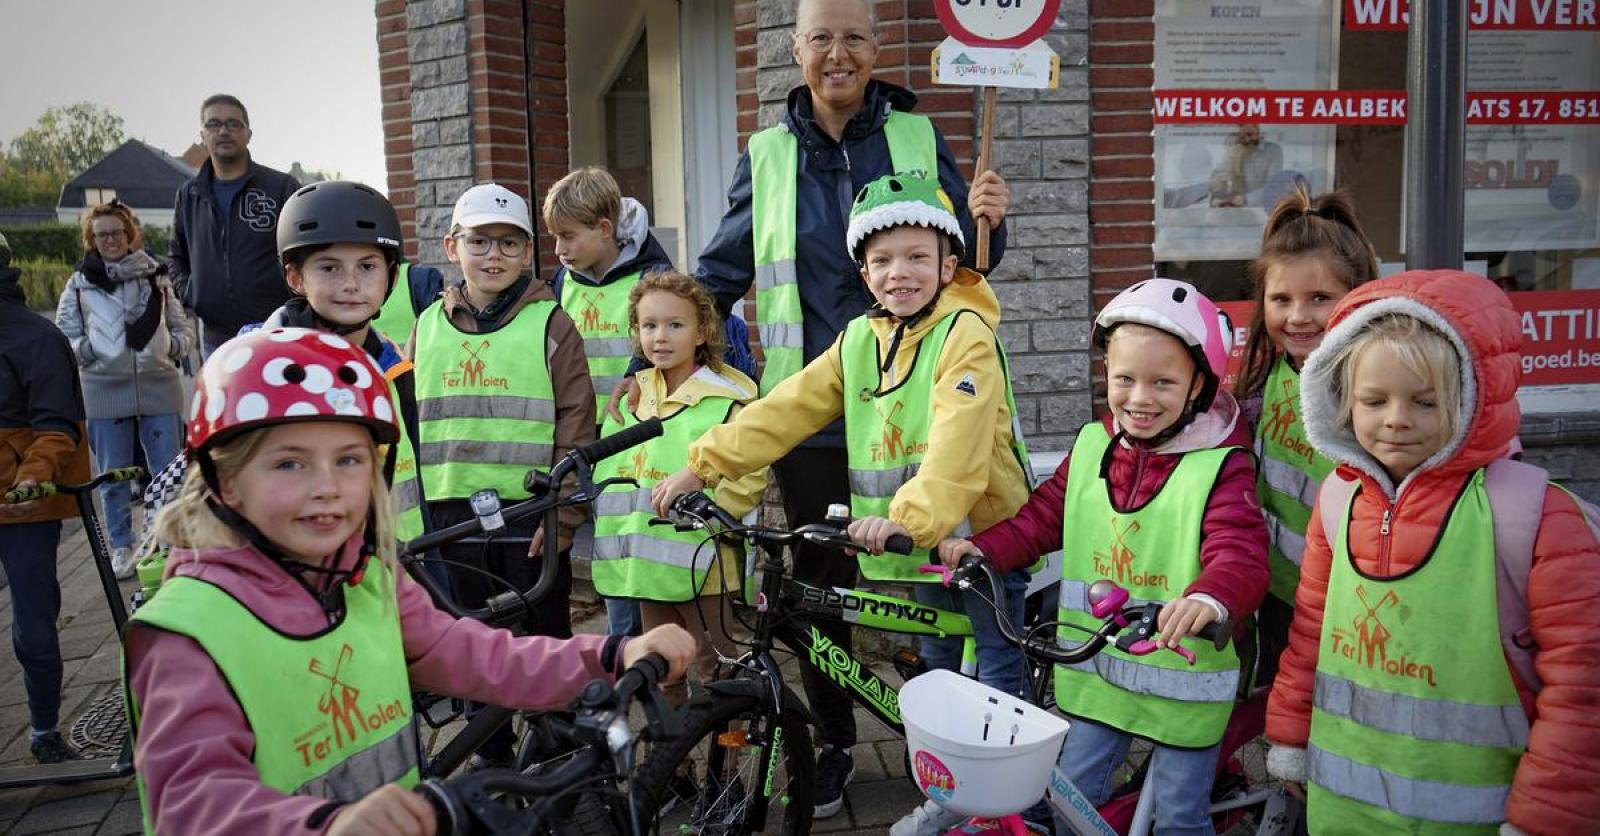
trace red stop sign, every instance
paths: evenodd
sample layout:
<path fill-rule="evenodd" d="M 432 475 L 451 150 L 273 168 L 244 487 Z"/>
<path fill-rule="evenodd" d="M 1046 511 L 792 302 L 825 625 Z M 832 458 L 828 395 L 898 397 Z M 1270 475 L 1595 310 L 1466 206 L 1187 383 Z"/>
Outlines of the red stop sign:
<path fill-rule="evenodd" d="M 1061 0 L 933 0 L 940 23 L 950 36 L 969 46 L 1002 47 L 1021 47 L 1044 37 L 1058 16 Z"/>

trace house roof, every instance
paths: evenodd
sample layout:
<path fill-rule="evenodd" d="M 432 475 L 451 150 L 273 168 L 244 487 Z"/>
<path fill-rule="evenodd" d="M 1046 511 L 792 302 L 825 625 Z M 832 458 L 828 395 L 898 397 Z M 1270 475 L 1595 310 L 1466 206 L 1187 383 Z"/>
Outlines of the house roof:
<path fill-rule="evenodd" d="M 114 189 L 118 198 L 134 209 L 168 209 L 172 207 L 177 189 L 196 173 L 194 169 L 160 149 L 136 139 L 130 139 L 63 186 L 58 208 L 86 208 L 85 190 L 91 188 Z"/>

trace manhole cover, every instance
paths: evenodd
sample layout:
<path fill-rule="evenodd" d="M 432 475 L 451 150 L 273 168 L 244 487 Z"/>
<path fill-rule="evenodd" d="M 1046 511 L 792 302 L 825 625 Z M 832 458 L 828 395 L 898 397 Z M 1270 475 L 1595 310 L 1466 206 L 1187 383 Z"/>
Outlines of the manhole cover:
<path fill-rule="evenodd" d="M 127 733 L 123 697 L 120 689 L 93 703 L 73 724 L 70 734 L 70 740 L 73 746 L 86 756 L 92 757 L 116 754 L 120 751 Z"/>

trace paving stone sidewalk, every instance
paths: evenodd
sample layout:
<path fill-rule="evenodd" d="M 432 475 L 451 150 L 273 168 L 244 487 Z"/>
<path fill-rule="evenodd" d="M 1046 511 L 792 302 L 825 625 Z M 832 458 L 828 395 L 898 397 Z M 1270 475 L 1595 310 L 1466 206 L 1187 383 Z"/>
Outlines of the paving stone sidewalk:
<path fill-rule="evenodd" d="M 120 649 L 80 523 L 71 520 L 65 527 L 58 555 L 58 573 L 62 586 L 61 644 L 65 663 L 61 729 L 65 733 L 94 702 L 113 693 L 120 687 L 119 668 Z M 140 822 L 137 795 L 132 778 L 71 785 L 0 791 L 0 834 L 57 834 L 121 836 L 139 832 Z M 814 825 L 813 832 L 835 834 L 879 834 L 923 799 L 904 776 L 904 742 L 863 712 L 857 712 L 861 742 L 855 750 L 857 775 L 847 790 L 845 812 Z M 0 656 L 0 768 L 29 765 L 26 706 L 20 667 L 8 648 Z M 579 632 L 603 632 L 605 622 L 603 610 L 577 603 L 574 612 Z M 10 590 L 0 596 L 0 632 L 8 632 L 11 621 Z M 792 664 L 786 671 L 797 692 L 800 686 Z M 125 597 L 137 587 L 132 580 L 121 583 Z"/>

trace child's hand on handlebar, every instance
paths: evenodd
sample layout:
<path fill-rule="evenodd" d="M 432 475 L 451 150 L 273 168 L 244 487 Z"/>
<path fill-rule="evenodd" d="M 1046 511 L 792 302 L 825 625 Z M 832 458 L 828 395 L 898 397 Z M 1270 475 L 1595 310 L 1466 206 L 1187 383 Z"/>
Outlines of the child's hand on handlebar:
<path fill-rule="evenodd" d="M 852 521 L 847 528 L 848 535 L 865 550 L 874 555 L 884 554 L 886 544 L 889 538 L 897 534 L 909 537 L 909 533 L 905 527 L 884 517 L 874 516 L 866 516 Z"/>
<path fill-rule="evenodd" d="M 690 469 L 686 467 L 652 487 L 652 504 L 656 515 L 666 517 L 673 503 L 681 494 L 704 489 L 705 483 Z"/>
<path fill-rule="evenodd" d="M 682 627 L 674 624 L 660 625 L 623 645 L 621 667 L 626 669 L 651 652 L 659 653 L 668 663 L 669 670 L 662 682 L 672 682 L 681 679 L 696 656 L 696 643 L 694 637 Z"/>
<path fill-rule="evenodd" d="M 544 529 L 542 523 L 534 532 L 530 540 L 529 548 L 526 556 L 531 559 L 540 559 L 544 541 Z"/>
<path fill-rule="evenodd" d="M 402 836 L 434 836 L 437 828 L 437 815 L 433 807 L 423 796 L 394 784 L 387 784 L 370 793 L 337 813 L 328 831 L 329 836 L 388 836 L 395 834 Z"/>
<path fill-rule="evenodd" d="M 1208 624 L 1221 620 L 1216 608 L 1205 601 L 1189 597 L 1180 597 L 1163 606 L 1157 620 L 1158 636 L 1156 642 L 1159 647 L 1173 649 L 1177 648 L 1182 640 L 1194 635 Z"/>
<path fill-rule="evenodd" d="M 975 555 L 981 557 L 982 553 L 977 546 L 970 541 L 962 538 L 947 538 L 940 543 L 937 548 L 937 554 L 939 559 L 944 566 L 952 570 L 958 568 L 960 562 L 966 555 Z"/>

